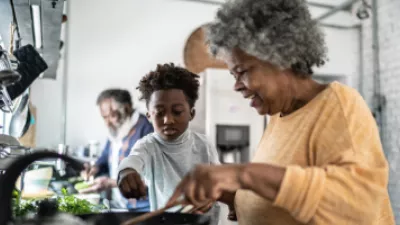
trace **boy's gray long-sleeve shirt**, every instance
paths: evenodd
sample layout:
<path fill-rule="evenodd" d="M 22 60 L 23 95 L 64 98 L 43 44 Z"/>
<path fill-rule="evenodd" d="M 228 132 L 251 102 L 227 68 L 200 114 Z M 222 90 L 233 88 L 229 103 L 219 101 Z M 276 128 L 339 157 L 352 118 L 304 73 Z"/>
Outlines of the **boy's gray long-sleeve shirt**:
<path fill-rule="evenodd" d="M 119 171 L 130 168 L 135 169 L 141 176 L 148 186 L 150 206 L 151 211 L 164 207 L 167 202 L 172 195 L 176 187 L 186 174 L 197 164 L 220 164 L 218 154 L 215 148 L 207 140 L 205 136 L 187 129 L 181 136 L 174 141 L 170 142 L 165 141 L 155 132 L 148 135 L 139 140 L 132 149 L 129 156 L 122 160 L 119 166 Z M 213 221 L 218 221 L 219 211 L 219 207 L 217 204 L 210 212 Z M 212 222 L 213 225 L 218 223 Z"/>

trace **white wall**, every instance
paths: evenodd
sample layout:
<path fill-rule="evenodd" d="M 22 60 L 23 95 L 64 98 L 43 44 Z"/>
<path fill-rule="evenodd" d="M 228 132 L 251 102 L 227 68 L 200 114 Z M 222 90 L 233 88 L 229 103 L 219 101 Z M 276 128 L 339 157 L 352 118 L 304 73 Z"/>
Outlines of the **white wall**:
<path fill-rule="evenodd" d="M 36 127 L 36 145 L 39 147 L 50 147 L 55 148 L 58 144 L 62 143 L 62 132 L 63 126 L 62 122 L 63 110 L 63 101 L 62 97 L 64 76 L 66 59 L 65 56 L 65 39 L 67 31 L 66 23 L 63 23 L 61 29 L 61 38 L 64 42 L 64 47 L 60 53 L 60 58 L 58 66 L 56 79 L 38 79 L 31 85 L 31 102 L 36 108 L 36 115 L 35 119 Z M 64 6 L 64 14 L 67 14 L 67 5 L 65 1 Z"/>
<path fill-rule="evenodd" d="M 158 63 L 173 62 L 183 65 L 183 49 L 186 39 L 194 29 L 213 19 L 216 7 L 201 4 L 185 3 L 180 1 L 152 0 L 119 0 L 118 3 L 104 0 L 71 1 L 69 40 L 68 87 L 67 142 L 72 145 L 76 145 L 84 143 L 90 139 L 104 140 L 106 133 L 95 103 L 96 98 L 100 91 L 109 87 L 120 87 L 129 89 L 137 99 L 138 93 L 134 91 L 141 77 L 154 68 Z M 145 108 L 142 103 L 141 108 Z"/>
<path fill-rule="evenodd" d="M 136 101 L 138 94 L 135 89 L 141 77 L 150 70 L 155 68 L 157 63 L 173 62 L 183 65 L 183 47 L 188 36 L 199 26 L 212 20 L 218 6 L 175 0 L 121 0 L 117 2 L 108 0 L 90 0 L 80 1 L 69 1 L 68 35 L 67 78 L 68 82 L 67 105 L 67 143 L 73 146 L 84 144 L 91 139 L 103 141 L 106 135 L 104 126 L 95 103 L 96 97 L 103 89 L 111 87 L 120 87 L 130 89 Z M 56 80 L 39 80 L 33 86 L 33 94 L 34 103 L 38 108 L 37 144 L 41 146 L 52 146 L 61 141 L 62 123 L 61 100 L 62 72 Z M 357 47 L 354 31 L 336 30 L 329 28 L 327 32 L 327 40 L 331 60 L 321 71 L 328 74 L 346 73 L 352 76 L 358 66 L 354 51 Z M 341 24 L 350 24 L 354 23 L 349 15 L 339 14 L 325 22 Z M 324 12 L 313 7 L 312 12 L 315 16 Z M 140 111 L 145 111 L 144 104 L 139 104 Z"/>
<path fill-rule="evenodd" d="M 326 41 L 328 48 L 328 60 L 324 66 L 313 71 L 317 74 L 332 75 L 343 75 L 349 78 L 346 83 L 352 87 L 357 88 L 357 82 L 359 75 L 359 61 L 360 57 L 359 52 L 359 33 L 358 29 L 344 29 L 322 28 L 326 35 Z"/>
<path fill-rule="evenodd" d="M 389 163 L 390 174 L 388 187 L 394 214 L 396 218 L 396 224 L 400 225 L 400 141 L 399 137 L 400 131 L 400 24 L 397 19 L 400 19 L 400 1 L 396 0 L 381 0 L 377 2 L 378 8 L 379 49 L 380 67 L 379 77 L 382 95 L 386 97 L 386 103 L 383 108 L 381 130 L 382 130 L 381 137 L 385 153 Z M 360 81 L 361 90 L 368 103 L 372 103 L 375 82 L 373 72 L 373 56 L 372 47 L 373 43 L 372 34 L 372 18 L 363 21 L 363 44 L 365 49 L 364 54 L 365 63 L 364 64 L 364 74 Z"/>
<path fill-rule="evenodd" d="M 36 116 L 35 120 L 36 126 L 36 145 L 39 147 L 56 147 L 60 143 L 62 143 L 61 131 L 63 126 L 61 122 L 62 114 L 62 80 L 64 75 L 63 71 L 64 67 L 63 64 L 63 60 L 60 60 L 58 71 L 57 80 L 47 79 L 39 79 L 32 85 L 31 90 L 31 99 L 32 103 L 36 108 Z"/>
<path fill-rule="evenodd" d="M 191 121 L 189 125 L 191 130 L 193 130 L 197 132 L 205 134 L 206 128 L 205 130 L 206 122 L 206 97 L 205 78 L 205 74 L 203 71 L 200 75 L 200 79 L 199 80 L 200 84 L 199 91 L 199 98 L 196 103 L 195 108 L 196 111 L 194 119 Z"/>

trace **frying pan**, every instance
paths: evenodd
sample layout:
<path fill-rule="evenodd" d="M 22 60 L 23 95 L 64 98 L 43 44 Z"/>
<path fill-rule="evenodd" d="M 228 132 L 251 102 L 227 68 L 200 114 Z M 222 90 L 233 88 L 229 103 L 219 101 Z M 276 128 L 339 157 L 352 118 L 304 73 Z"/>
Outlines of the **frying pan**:
<path fill-rule="evenodd" d="M 202 215 L 191 214 L 175 213 L 167 213 L 167 212 L 158 216 L 154 216 L 145 221 L 136 224 L 143 225 L 156 225 L 160 224 L 165 225 L 187 225 L 191 224 L 200 225 L 208 225 L 210 221 L 209 217 Z M 86 221 L 89 221 L 96 225 L 107 225 L 114 224 L 116 225 L 121 224 L 133 218 L 145 214 L 142 212 L 120 212 L 116 213 L 112 212 L 107 213 L 93 214 L 79 215 L 79 217 Z"/>
<path fill-rule="evenodd" d="M 0 203 L 0 224 L 7 224 L 13 221 L 17 224 L 36 224 L 37 225 L 43 224 L 41 217 L 35 218 L 36 222 L 32 223 L 32 220 L 26 223 L 22 220 L 17 220 L 12 218 L 12 207 L 11 209 L 12 193 L 13 189 L 18 177 L 23 171 L 26 168 L 32 163 L 37 160 L 52 158 L 55 159 L 61 159 L 67 162 L 75 169 L 79 171 L 84 168 L 82 163 L 70 157 L 53 152 L 47 151 L 35 151 L 31 154 L 22 156 L 18 158 L 9 165 L 6 170 L 6 173 L 0 177 Z M 168 213 L 166 212 L 139 223 L 141 225 L 155 225 L 159 224 L 166 225 L 209 225 L 210 221 L 210 217 L 205 215 L 186 214 L 178 213 Z M 105 213 L 77 215 L 79 217 L 93 225 L 118 225 L 128 220 L 143 214 L 142 212 L 107 212 Z"/>

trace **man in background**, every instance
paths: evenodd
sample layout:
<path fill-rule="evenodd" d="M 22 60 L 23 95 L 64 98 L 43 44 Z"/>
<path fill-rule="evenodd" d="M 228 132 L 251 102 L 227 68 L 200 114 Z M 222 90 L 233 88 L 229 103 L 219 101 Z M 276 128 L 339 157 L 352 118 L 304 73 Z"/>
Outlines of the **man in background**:
<path fill-rule="evenodd" d="M 102 117 L 108 129 L 108 139 L 101 155 L 93 167 L 87 166 L 85 171 L 82 174 L 86 179 L 93 176 L 98 176 L 94 181 L 94 185 L 84 190 L 80 191 L 84 193 L 97 192 L 111 190 L 112 199 L 111 204 L 111 208 L 129 208 L 136 211 L 149 211 L 149 203 L 147 199 L 145 200 L 126 199 L 122 196 L 117 187 L 118 165 L 121 160 L 129 155 L 131 149 L 136 142 L 144 136 L 154 131 L 151 124 L 144 115 L 140 114 L 137 110 L 133 109 L 133 105 L 131 95 L 127 90 L 117 89 L 109 89 L 104 91 L 98 96 L 97 103 Z M 107 176 L 101 176 L 105 174 Z"/>

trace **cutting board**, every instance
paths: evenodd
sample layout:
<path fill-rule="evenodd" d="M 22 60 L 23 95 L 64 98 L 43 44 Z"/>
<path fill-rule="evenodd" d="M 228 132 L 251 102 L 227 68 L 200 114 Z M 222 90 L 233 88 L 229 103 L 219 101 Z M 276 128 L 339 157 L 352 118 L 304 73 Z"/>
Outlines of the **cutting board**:
<path fill-rule="evenodd" d="M 53 175 L 53 169 L 50 167 L 45 167 L 47 168 L 42 168 L 34 170 L 27 171 L 25 174 L 24 179 L 24 188 L 21 195 L 22 198 L 43 198 L 48 197 L 54 195 L 54 193 L 53 192 L 48 190 L 49 185 L 51 179 Z M 20 176 L 17 180 L 16 184 L 16 188 L 20 191 L 20 182 L 21 178 Z"/>
<path fill-rule="evenodd" d="M 37 199 L 42 199 L 49 198 L 55 195 L 55 193 L 49 190 L 44 190 L 39 192 L 33 193 L 28 193 L 22 192 L 21 197 L 21 198 L 25 200 L 34 199 L 39 200 Z"/>

